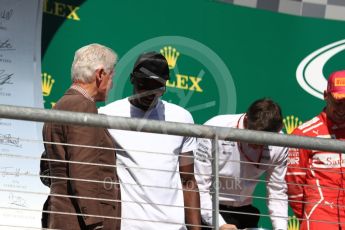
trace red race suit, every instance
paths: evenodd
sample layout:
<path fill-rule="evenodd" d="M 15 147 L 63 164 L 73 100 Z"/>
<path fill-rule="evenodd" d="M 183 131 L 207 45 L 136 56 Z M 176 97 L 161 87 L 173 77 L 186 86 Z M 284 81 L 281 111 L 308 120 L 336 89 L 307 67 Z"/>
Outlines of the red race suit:
<path fill-rule="evenodd" d="M 300 229 L 319 229 L 326 230 L 345 229 L 345 190 L 344 192 L 345 176 L 345 153 L 338 153 L 327 151 L 313 150 L 290 148 L 288 156 L 288 168 L 286 176 L 286 180 L 288 185 L 288 193 L 290 204 L 297 218 L 301 218 L 301 224 Z M 331 122 L 327 117 L 325 112 L 322 113 L 295 129 L 292 134 L 296 135 L 323 138 L 331 138 L 341 140 L 345 140 L 345 124 L 337 125 Z"/>

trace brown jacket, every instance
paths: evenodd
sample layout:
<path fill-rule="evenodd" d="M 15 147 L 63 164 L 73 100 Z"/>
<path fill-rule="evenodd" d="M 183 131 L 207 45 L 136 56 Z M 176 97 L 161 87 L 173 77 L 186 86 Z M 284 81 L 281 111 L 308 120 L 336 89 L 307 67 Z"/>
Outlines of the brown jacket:
<path fill-rule="evenodd" d="M 96 226 L 103 226 L 103 229 L 120 229 L 120 219 L 96 217 L 87 215 L 105 216 L 112 217 L 121 217 L 120 189 L 115 165 L 116 160 L 115 151 L 95 148 L 89 146 L 114 148 L 115 144 L 107 129 L 101 128 L 51 123 L 45 123 L 43 130 L 43 138 L 45 142 L 53 142 L 57 144 L 45 144 L 45 150 L 49 159 L 49 167 L 51 179 L 50 194 L 45 205 L 45 209 L 49 212 L 63 212 L 67 214 L 50 213 L 43 218 L 42 222 L 46 222 L 47 226 L 42 227 L 64 229 L 92 229 Z M 69 89 L 61 99 L 55 105 L 54 109 L 89 113 L 97 113 L 96 104 L 82 95 L 77 91 L 73 89 Z M 72 196 L 78 196 L 76 198 L 53 196 L 51 194 L 58 194 Z M 89 147 L 84 147 L 68 145 L 59 145 L 59 143 L 66 144 L 85 145 Z M 81 164 L 77 162 L 98 164 L 102 165 L 93 165 Z M 50 161 L 55 159 L 57 160 L 70 161 L 64 162 Z M 82 181 L 83 179 L 92 181 Z M 103 164 L 111 166 L 102 166 Z M 65 178 L 71 178 L 67 181 Z"/>

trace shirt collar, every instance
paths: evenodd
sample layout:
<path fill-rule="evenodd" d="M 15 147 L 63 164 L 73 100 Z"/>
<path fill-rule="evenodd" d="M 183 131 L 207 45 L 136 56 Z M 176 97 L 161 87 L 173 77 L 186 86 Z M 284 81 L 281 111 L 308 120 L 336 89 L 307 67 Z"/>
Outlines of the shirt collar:
<path fill-rule="evenodd" d="M 89 94 L 85 89 L 78 85 L 74 84 L 70 87 L 70 88 L 75 90 L 82 94 L 84 97 L 93 102 L 95 102 L 94 98 L 91 96 Z"/>

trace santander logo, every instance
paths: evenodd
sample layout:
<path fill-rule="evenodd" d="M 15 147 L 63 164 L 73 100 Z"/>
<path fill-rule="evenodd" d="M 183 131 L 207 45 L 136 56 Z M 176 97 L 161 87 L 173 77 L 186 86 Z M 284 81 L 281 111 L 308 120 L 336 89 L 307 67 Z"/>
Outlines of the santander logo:
<path fill-rule="evenodd" d="M 330 44 L 319 49 L 310 54 L 305 58 L 302 61 L 297 68 L 296 73 L 296 77 L 299 84 L 305 91 L 314 96 L 323 100 L 323 93 L 327 86 L 327 80 L 323 73 L 323 68 L 327 61 L 335 55 L 341 51 L 345 50 L 345 39 Z"/>

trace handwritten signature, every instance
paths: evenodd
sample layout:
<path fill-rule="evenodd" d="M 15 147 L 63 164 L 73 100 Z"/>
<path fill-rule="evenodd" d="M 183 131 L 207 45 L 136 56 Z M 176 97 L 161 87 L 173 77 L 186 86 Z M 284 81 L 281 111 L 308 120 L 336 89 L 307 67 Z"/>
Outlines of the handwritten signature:
<path fill-rule="evenodd" d="M 22 143 L 21 145 L 19 137 L 12 137 L 11 134 L 0 134 L 0 144 L 13 146 L 16 147 L 20 148 L 22 147 Z"/>
<path fill-rule="evenodd" d="M 24 170 L 20 168 L 10 167 L 1 167 L 0 170 L 0 174 L 3 178 L 4 177 L 11 175 L 15 177 L 23 176 L 28 175 L 30 175 L 30 172 L 28 170 Z"/>
<path fill-rule="evenodd" d="M 0 11 L 0 19 L 7 20 L 8 22 L 13 15 L 14 11 L 13 9 L 12 9 L 8 10 L 4 10 Z"/>
<path fill-rule="evenodd" d="M 0 39 L 0 49 L 3 50 L 14 50 L 14 48 L 9 39 L 8 39 L 4 41 L 1 41 Z"/>
<path fill-rule="evenodd" d="M 11 192 L 8 197 L 9 203 L 10 204 L 22 207 L 26 207 L 27 206 L 26 201 L 23 197 L 16 195 L 15 194 Z"/>
<path fill-rule="evenodd" d="M 5 72 L 6 71 L 2 69 L 1 71 L 0 69 L 0 85 L 9 84 L 14 84 L 10 81 L 11 79 L 14 74 L 14 73 L 9 74 Z"/>

